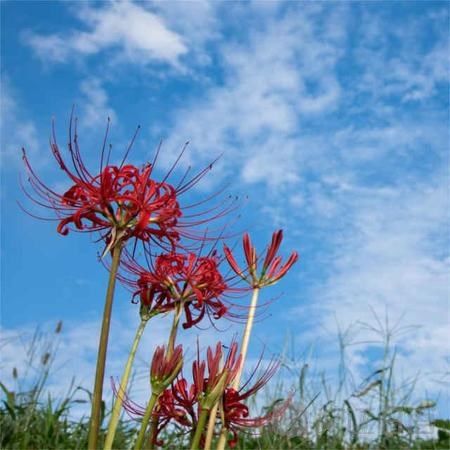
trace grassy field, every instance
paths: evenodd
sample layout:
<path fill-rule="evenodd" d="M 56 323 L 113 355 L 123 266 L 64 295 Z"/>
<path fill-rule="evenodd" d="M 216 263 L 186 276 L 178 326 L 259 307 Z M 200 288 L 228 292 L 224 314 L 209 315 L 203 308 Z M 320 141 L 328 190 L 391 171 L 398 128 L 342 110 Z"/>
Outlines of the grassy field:
<path fill-rule="evenodd" d="M 261 429 L 240 434 L 236 449 L 450 449 L 450 421 L 435 418 L 436 403 L 429 400 L 418 401 L 414 394 L 414 383 L 408 386 L 398 387 L 395 378 L 395 353 L 386 341 L 384 358 L 385 366 L 364 380 L 347 382 L 350 377 L 344 375 L 333 389 L 325 376 L 315 377 L 310 374 L 309 365 L 303 364 L 295 375 L 294 386 L 285 386 L 285 382 L 274 380 L 271 390 L 257 401 L 268 406 L 262 408 L 252 405 L 262 414 L 274 407 L 286 396 L 286 392 L 293 392 L 293 400 L 282 418 Z M 73 384 L 64 398 L 53 399 L 48 393 L 47 385 L 52 369 L 59 336 L 62 331 L 60 324 L 53 335 L 38 335 L 30 342 L 29 363 L 34 375 L 30 383 L 30 375 L 21 377 L 16 368 L 11 368 L 15 389 L 0 382 L 2 397 L 0 408 L 0 445 L 2 449 L 87 449 L 88 418 L 74 420 L 70 410 L 90 401 L 90 392 Z M 124 415 L 116 435 L 114 449 L 132 449 L 138 428 L 138 423 Z M 173 427 L 163 434 L 164 448 L 178 449 L 187 448 L 189 437 Z M 108 407 L 103 407 L 103 427 L 107 425 Z M 427 435 L 424 431 L 434 429 L 434 436 Z M 351 393 L 350 386 L 359 386 Z"/>

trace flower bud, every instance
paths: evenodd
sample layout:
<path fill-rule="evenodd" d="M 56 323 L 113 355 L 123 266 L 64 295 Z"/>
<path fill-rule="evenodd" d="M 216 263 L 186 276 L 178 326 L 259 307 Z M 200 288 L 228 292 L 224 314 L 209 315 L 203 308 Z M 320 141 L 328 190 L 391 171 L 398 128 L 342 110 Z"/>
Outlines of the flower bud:
<path fill-rule="evenodd" d="M 171 354 L 167 354 L 164 346 L 158 346 L 156 349 L 152 360 L 150 376 L 151 384 L 153 393 L 160 394 L 163 390 L 169 386 L 179 373 L 183 364 L 183 355 L 182 346 L 180 345 L 175 348 Z"/>

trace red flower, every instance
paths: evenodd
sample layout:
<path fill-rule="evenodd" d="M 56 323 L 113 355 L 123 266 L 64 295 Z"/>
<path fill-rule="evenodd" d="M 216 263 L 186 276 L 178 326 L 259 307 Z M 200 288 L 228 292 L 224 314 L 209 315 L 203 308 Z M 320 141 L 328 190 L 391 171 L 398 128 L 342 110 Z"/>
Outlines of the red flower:
<path fill-rule="evenodd" d="M 221 398 L 221 406 L 226 427 L 232 433 L 232 437 L 229 441 L 231 448 L 236 445 L 238 438 L 238 432 L 243 429 L 264 426 L 282 415 L 290 403 L 290 398 L 266 415 L 253 418 L 249 417 L 249 410 L 245 403 L 249 398 L 255 394 L 272 378 L 279 366 L 279 362 L 272 361 L 261 376 L 254 382 L 252 386 L 248 387 L 254 375 L 237 391 L 230 387 L 240 365 L 240 358 L 237 343 L 232 343 L 225 358 L 220 341 L 214 349 L 208 347 L 206 361 L 201 360 L 199 355 L 192 365 L 192 380 L 191 384 L 182 375 L 173 381 L 171 386 L 165 389 L 159 397 L 154 413 L 158 424 L 157 433 L 153 438 L 156 445 L 164 445 L 158 439 L 158 435 L 170 422 L 175 423 L 188 433 L 193 433 L 196 429 L 200 413 L 204 408 L 209 409 Z M 136 417 L 143 417 L 145 410 L 126 397 L 124 403 L 125 410 Z M 259 362 L 254 372 L 259 368 Z"/>
<path fill-rule="evenodd" d="M 158 426 L 156 435 L 152 437 L 159 446 L 158 435 L 170 421 L 174 422 L 189 432 L 195 431 L 200 413 L 204 408 L 210 409 L 224 393 L 226 388 L 233 380 L 239 368 L 241 359 L 238 355 L 238 348 L 237 343 L 232 343 L 227 354 L 223 355 L 222 345 L 219 341 L 214 350 L 208 346 L 205 362 L 198 356 L 192 365 L 192 380 L 190 384 L 182 375 L 173 381 L 171 386 L 165 389 L 159 397 L 158 402 L 153 414 L 157 419 Z M 143 417 L 145 410 L 125 396 L 124 401 L 124 407 L 132 416 Z"/>
<path fill-rule="evenodd" d="M 151 365 L 150 373 L 150 377 L 152 389 L 152 392 L 159 393 L 169 385 L 171 384 L 181 370 L 183 362 L 183 354 L 182 345 L 177 345 L 170 356 L 166 352 L 164 346 L 158 346 L 154 353 Z"/>
<path fill-rule="evenodd" d="M 223 415 L 225 423 L 225 427 L 232 433 L 232 437 L 228 442 L 232 449 L 236 446 L 238 439 L 238 431 L 247 428 L 252 429 L 268 425 L 271 422 L 282 415 L 286 410 L 290 403 L 290 398 L 264 416 L 249 418 L 249 408 L 245 403 L 247 399 L 255 394 L 272 378 L 279 366 L 279 362 L 272 361 L 264 372 L 257 380 L 252 387 L 248 387 L 252 377 L 238 390 L 231 388 L 226 388 L 222 398 Z"/>
<path fill-rule="evenodd" d="M 166 181 L 175 166 L 172 167 L 166 177 L 161 181 L 157 181 L 152 177 L 157 154 L 153 163 L 138 167 L 124 163 L 136 136 L 135 135 L 120 165 L 113 165 L 109 163 L 111 147 L 105 156 L 105 147 L 109 126 L 107 130 L 100 160 L 99 171 L 92 174 L 87 168 L 79 151 L 77 132 L 72 135 L 72 118 L 70 120 L 68 151 L 71 164 L 67 164 L 56 142 L 54 132 L 50 144 L 53 155 L 72 185 L 66 192 L 60 194 L 42 182 L 33 169 L 23 149 L 23 159 L 28 172 L 28 180 L 34 192 L 33 196 L 24 189 L 27 196 L 40 206 L 51 210 L 56 216 L 53 220 L 60 221 L 56 230 L 63 235 L 67 235 L 69 230 L 85 232 L 99 231 L 106 241 L 109 249 L 118 242 L 133 238 L 146 242 L 154 241 L 160 244 L 168 244 L 172 250 L 182 236 L 196 238 L 195 234 L 186 229 L 221 216 L 227 212 L 227 207 L 220 210 L 214 209 L 207 211 L 193 213 L 188 216 L 183 215 L 178 197 L 199 181 L 206 172 L 211 169 L 212 164 L 186 182 L 186 173 L 176 187 Z M 178 220 L 183 216 L 188 220 L 182 223 Z M 213 210 L 215 215 L 205 218 L 206 214 L 210 215 Z M 188 208 L 196 206 L 191 204 Z"/>
<path fill-rule="evenodd" d="M 208 408 L 212 406 L 217 398 L 224 393 L 225 388 L 232 382 L 238 371 L 241 359 L 238 355 L 238 348 L 237 343 L 232 343 L 223 363 L 223 359 L 222 344 L 219 342 L 214 350 L 208 347 L 206 361 L 200 360 L 199 355 L 192 365 L 192 383 L 189 384 L 187 380 L 182 376 L 173 382 L 170 388 L 171 395 L 166 395 L 165 399 L 161 400 L 162 403 L 167 402 L 166 407 L 171 401 L 175 407 L 185 409 L 187 414 L 191 416 L 193 424 L 196 422 L 195 405 Z M 162 408 L 166 413 L 159 412 L 164 417 L 171 414 L 170 409 Z"/>
<path fill-rule="evenodd" d="M 238 372 L 241 359 L 238 355 L 238 348 L 237 343 L 232 343 L 223 363 L 222 344 L 219 342 L 214 350 L 208 347 L 206 362 L 198 358 L 193 362 L 192 369 L 193 382 L 189 384 L 184 377 L 178 379 L 160 396 L 156 415 L 159 419 L 159 432 L 172 420 L 181 426 L 187 428 L 189 432 L 195 431 L 200 413 L 204 409 L 210 409 L 224 393 L 226 386 L 230 384 Z"/>
<path fill-rule="evenodd" d="M 217 343 L 215 351 L 208 347 L 207 352 L 208 377 L 205 381 L 205 387 L 204 389 L 205 397 L 207 397 L 218 388 L 220 388 L 221 392 L 234 380 L 239 370 L 241 362 L 241 357 L 238 353 L 238 344 L 234 341 L 230 347 L 225 361 L 223 363 L 222 343 Z M 220 387 L 222 382 L 223 386 Z"/>
<path fill-rule="evenodd" d="M 272 240 L 267 252 L 263 263 L 261 272 L 257 273 L 257 267 L 258 259 L 255 248 L 252 244 L 249 236 L 246 232 L 243 239 L 243 247 L 247 265 L 246 269 L 242 270 L 237 263 L 229 247 L 224 244 L 224 250 L 225 256 L 233 271 L 243 279 L 249 283 L 254 288 L 260 288 L 274 284 L 282 278 L 298 259 L 298 252 L 293 252 L 288 259 L 286 263 L 282 266 L 282 258 L 276 255 L 282 241 L 283 235 L 282 229 L 273 233 Z"/>
<path fill-rule="evenodd" d="M 175 309 L 176 305 L 182 305 L 184 310 L 186 322 L 182 326 L 187 329 L 199 323 L 206 314 L 215 319 L 219 319 L 227 313 L 227 308 L 220 298 L 229 289 L 219 270 L 219 259 L 213 251 L 209 256 L 199 256 L 194 253 L 180 253 L 170 252 L 156 257 L 150 269 L 144 268 L 128 255 L 122 261 L 123 268 L 138 279 L 130 279 L 121 273 L 119 279 L 134 289 L 134 297 L 139 296 L 141 305 L 147 309 L 149 316 Z"/>

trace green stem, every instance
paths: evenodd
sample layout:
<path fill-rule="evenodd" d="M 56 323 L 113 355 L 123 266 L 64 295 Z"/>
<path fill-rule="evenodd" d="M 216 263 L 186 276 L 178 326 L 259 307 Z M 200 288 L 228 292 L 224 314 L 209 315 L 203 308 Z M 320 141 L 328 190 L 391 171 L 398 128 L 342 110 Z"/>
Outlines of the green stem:
<path fill-rule="evenodd" d="M 154 407 L 159 395 L 155 393 L 152 393 L 151 397 L 147 406 L 141 425 L 140 430 L 133 450 L 141 450 L 142 448 L 146 432 Z"/>
<path fill-rule="evenodd" d="M 206 436 L 205 441 L 204 450 L 211 450 L 211 446 L 214 432 L 219 405 L 219 400 L 214 406 L 209 417 Z"/>
<path fill-rule="evenodd" d="M 100 336 L 98 352 L 95 379 L 92 403 L 91 418 L 88 445 L 88 450 L 97 450 L 98 446 L 98 438 L 100 426 L 102 396 L 105 366 L 110 326 L 113 300 L 115 287 L 116 277 L 120 262 L 120 257 L 122 250 L 122 246 L 119 241 L 113 248 L 112 253 L 112 261 L 109 278 L 106 296 Z"/>
<path fill-rule="evenodd" d="M 149 437 L 149 450 L 154 450 L 157 433 L 158 424 L 159 418 L 156 416 L 150 423 L 150 427 L 148 435 Z M 156 413 L 158 410 L 158 405 L 157 404 L 156 409 Z"/>
<path fill-rule="evenodd" d="M 199 418 L 197 425 L 197 427 L 192 441 L 190 449 L 193 450 L 198 450 L 202 434 L 203 434 L 207 417 L 209 412 L 207 409 L 202 409 Z"/>
<path fill-rule="evenodd" d="M 108 428 L 108 430 L 104 446 L 104 450 L 111 450 L 115 434 L 119 420 L 125 392 L 127 388 L 132 366 L 134 361 L 137 349 L 147 323 L 147 320 L 141 320 L 136 332 L 136 333 L 128 358 L 121 380 L 116 400 L 114 404 Z"/>
<path fill-rule="evenodd" d="M 170 358 L 174 351 L 175 344 L 176 338 L 179 322 L 182 312 L 182 304 L 177 304 L 175 311 L 167 347 L 167 358 Z M 154 437 L 156 433 L 157 420 L 153 420 L 150 424 L 150 428 L 149 435 L 151 439 L 150 448 L 152 449 L 154 448 L 153 443 Z"/>
<path fill-rule="evenodd" d="M 172 326 L 168 342 L 167 349 L 167 358 L 169 358 L 173 354 L 178 327 L 182 311 L 182 304 L 178 305 L 177 303 L 176 309 L 174 315 Z"/>

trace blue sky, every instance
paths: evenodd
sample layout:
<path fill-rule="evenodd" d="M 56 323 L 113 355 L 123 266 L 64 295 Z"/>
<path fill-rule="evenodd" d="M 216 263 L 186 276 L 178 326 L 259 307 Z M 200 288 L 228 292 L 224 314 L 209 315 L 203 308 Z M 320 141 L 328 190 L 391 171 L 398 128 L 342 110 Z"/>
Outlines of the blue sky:
<path fill-rule="evenodd" d="M 338 360 L 335 330 L 375 321 L 373 314 L 414 327 L 409 334 L 397 336 L 399 372 L 407 379 L 421 370 L 420 392 L 435 395 L 442 390 L 443 374 L 448 371 L 449 312 L 448 243 L 448 46 L 449 3 L 442 2 L 273 2 L 120 2 L 2 2 L 2 127 L 1 131 L 2 209 L 1 326 L 8 340 L 1 369 L 23 364 L 22 339 L 38 325 L 45 327 L 61 319 L 65 322 L 59 379 L 68 379 L 75 372 L 82 383 L 89 387 L 106 274 L 96 260 L 97 246 L 85 235 L 58 236 L 52 223 L 35 221 L 18 209 L 16 201 L 23 199 L 18 182 L 21 172 L 20 148 L 25 146 L 35 167 L 49 184 L 64 190 L 65 182 L 50 155 L 48 141 L 53 117 L 61 146 L 65 145 L 70 107 L 75 104 L 79 119 L 81 148 L 88 161 L 95 165 L 108 115 L 112 120 L 111 142 L 119 155 L 139 124 L 142 128 L 130 159 L 138 163 L 149 157 L 161 138 L 164 142 L 160 168 L 162 174 L 187 139 L 191 144 L 183 163 L 200 168 L 222 152 L 221 161 L 193 195 L 203 195 L 228 182 L 227 192 L 249 197 L 242 209 L 241 229 L 250 231 L 262 248 L 276 227 L 285 229 L 284 251 L 298 250 L 302 259 L 281 284 L 264 294 L 266 299 L 285 293 L 270 307 L 270 318 L 257 325 L 252 346 L 253 357 L 259 354 L 264 340 L 272 352 L 281 349 L 289 329 L 299 352 L 314 347 L 318 365 L 333 372 Z M 113 342 L 108 374 L 118 375 L 135 326 L 137 312 L 125 291 L 119 291 L 114 309 Z M 377 363 L 377 343 L 351 346 L 348 357 L 352 371 L 363 374 Z M 148 346 L 164 336 L 166 324 L 160 323 L 148 337 Z M 353 340 L 368 342 L 374 337 L 361 325 Z M 214 330 L 201 332 L 212 338 Z M 196 331 L 185 338 L 195 339 Z M 145 365 L 145 349 L 140 360 Z"/>

